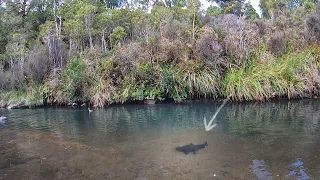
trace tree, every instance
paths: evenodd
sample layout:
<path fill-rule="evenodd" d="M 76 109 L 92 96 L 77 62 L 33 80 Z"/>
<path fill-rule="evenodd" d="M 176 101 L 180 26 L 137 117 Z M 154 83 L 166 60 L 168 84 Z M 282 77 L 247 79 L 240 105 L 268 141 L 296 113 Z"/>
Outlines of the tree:
<path fill-rule="evenodd" d="M 245 6 L 244 10 L 244 14 L 246 19 L 251 19 L 251 20 L 259 18 L 259 16 L 255 10 L 250 3 L 246 3 Z"/>
<path fill-rule="evenodd" d="M 77 13 L 79 17 L 83 20 L 86 28 L 88 32 L 90 46 L 90 50 L 91 49 L 95 48 L 93 47 L 92 30 L 93 21 L 95 16 L 96 8 L 96 6 L 91 5 L 87 5 L 85 6 L 80 8 L 78 12 Z"/>
<path fill-rule="evenodd" d="M 119 26 L 115 28 L 112 33 L 109 37 L 112 45 L 115 46 L 118 44 L 119 48 L 121 46 L 121 42 L 127 35 L 127 33 L 126 33 L 124 28 Z"/>
<path fill-rule="evenodd" d="M 160 33 L 160 37 L 164 36 L 163 35 L 164 28 L 165 26 L 173 16 L 173 12 L 170 9 L 163 6 L 157 6 L 153 8 L 151 12 L 151 24 L 156 26 L 159 29 Z"/>
<path fill-rule="evenodd" d="M 186 6 L 186 0 L 165 0 L 165 4 L 167 8 L 168 7 L 171 8 L 176 6 L 177 7 L 182 7 Z"/>
<path fill-rule="evenodd" d="M 46 21 L 46 23 L 42 25 L 41 24 L 39 36 L 41 37 L 41 38 L 45 43 L 47 47 L 49 56 L 50 63 L 52 64 L 51 70 L 53 70 L 53 75 L 56 75 L 56 71 L 59 69 L 63 69 L 62 68 L 64 64 L 64 60 L 62 50 L 63 52 L 61 39 L 57 36 L 55 23 L 51 21 Z"/>
<path fill-rule="evenodd" d="M 192 42 L 196 41 L 195 40 L 195 30 L 196 20 L 199 9 L 201 5 L 200 1 L 198 0 L 187 0 L 187 7 L 190 11 L 191 12 L 192 24 Z"/>
<path fill-rule="evenodd" d="M 94 25 L 95 29 L 99 32 L 100 36 L 101 44 L 101 50 L 106 53 L 107 49 L 106 34 L 110 34 L 114 25 L 114 23 L 111 18 L 111 14 L 106 11 L 104 12 L 103 12 L 96 17 L 96 20 Z"/>
<path fill-rule="evenodd" d="M 106 8 L 110 9 L 114 9 L 121 6 L 128 3 L 126 2 L 128 1 L 118 0 L 100 0 L 100 1 L 104 6 Z"/>
<path fill-rule="evenodd" d="M 84 49 L 81 44 L 82 38 L 83 37 L 85 33 L 83 27 L 82 22 L 76 19 L 70 19 L 64 22 L 64 36 L 68 38 L 69 46 L 69 58 L 72 54 L 72 51 L 75 49 L 77 53 L 83 49 Z"/>
<path fill-rule="evenodd" d="M 237 16 L 241 16 L 242 14 L 242 5 L 244 4 L 245 0 L 215 0 L 217 1 L 213 1 L 215 2 L 222 8 L 224 13 L 227 14 L 236 14 Z"/>
<path fill-rule="evenodd" d="M 223 12 L 222 8 L 221 8 L 217 6 L 210 6 L 209 8 L 208 6 L 207 13 L 208 14 L 212 16 L 217 16 L 223 13 Z"/>

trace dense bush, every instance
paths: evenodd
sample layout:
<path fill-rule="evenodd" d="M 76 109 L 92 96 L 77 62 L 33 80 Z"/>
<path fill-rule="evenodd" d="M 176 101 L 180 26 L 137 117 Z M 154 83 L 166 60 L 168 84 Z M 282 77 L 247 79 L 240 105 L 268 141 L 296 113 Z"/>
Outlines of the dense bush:
<path fill-rule="evenodd" d="M 36 82 L 37 83 L 42 83 L 44 79 L 45 79 L 47 74 L 49 74 L 51 65 L 46 51 L 43 46 L 37 46 L 34 50 L 30 52 L 26 63 L 24 67 L 24 73 L 26 76 L 28 78 Z"/>
<path fill-rule="evenodd" d="M 311 14 L 307 16 L 306 21 L 306 35 L 309 41 L 313 42 L 317 42 L 318 43 L 320 39 L 320 12 L 312 14 Z"/>
<path fill-rule="evenodd" d="M 284 34 L 284 32 L 275 32 L 272 37 L 270 37 L 268 44 L 268 50 L 274 54 L 274 55 L 279 56 L 285 54 L 287 50 L 287 40 Z"/>

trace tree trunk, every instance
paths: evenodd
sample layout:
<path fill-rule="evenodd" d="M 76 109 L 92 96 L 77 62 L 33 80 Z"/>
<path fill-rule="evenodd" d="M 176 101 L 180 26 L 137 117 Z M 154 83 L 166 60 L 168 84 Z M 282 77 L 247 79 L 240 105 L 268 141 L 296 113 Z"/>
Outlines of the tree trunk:
<path fill-rule="evenodd" d="M 72 49 L 72 39 L 70 37 L 69 42 L 69 57 L 71 57 Z"/>
<path fill-rule="evenodd" d="M 194 42 L 195 38 L 195 11 L 193 14 L 193 24 L 192 37 L 192 44 Z"/>
<path fill-rule="evenodd" d="M 161 20 L 159 24 L 160 28 L 160 36 L 162 39 L 162 25 Z"/>
<path fill-rule="evenodd" d="M 105 29 L 103 29 L 101 36 L 101 41 L 102 51 L 105 52 L 107 51 L 106 46 L 105 33 Z"/>
<path fill-rule="evenodd" d="M 22 14 L 23 22 L 26 16 L 26 13 L 27 9 L 26 11 L 27 5 L 27 0 L 24 0 L 22 6 Z"/>
<path fill-rule="evenodd" d="M 88 29 L 89 39 L 90 45 L 90 49 L 93 49 L 93 42 L 91 32 L 91 28 Z"/>
<path fill-rule="evenodd" d="M 93 15 L 87 15 L 85 18 L 85 22 L 89 37 L 90 50 L 91 49 L 95 48 L 93 47 L 93 43 L 91 31 L 92 23 L 93 19 Z"/>
<path fill-rule="evenodd" d="M 61 35 L 62 23 L 62 17 L 59 13 L 58 16 L 56 13 L 57 9 L 56 0 L 54 0 L 53 7 L 54 5 L 53 10 L 55 26 L 56 30 L 55 34 L 48 34 L 49 38 L 49 42 L 50 46 L 48 46 L 49 50 L 49 52 L 51 51 L 51 56 L 53 63 L 54 73 L 54 75 L 57 67 L 61 68 L 63 65 L 62 46 L 61 42 L 62 43 L 60 35 Z M 52 42 L 51 40 L 52 38 Z"/>

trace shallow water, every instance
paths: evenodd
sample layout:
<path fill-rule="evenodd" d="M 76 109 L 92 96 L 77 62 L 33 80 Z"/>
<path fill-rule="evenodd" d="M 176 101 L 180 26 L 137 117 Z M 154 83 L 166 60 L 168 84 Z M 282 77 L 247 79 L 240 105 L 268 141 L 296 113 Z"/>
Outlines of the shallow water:
<path fill-rule="evenodd" d="M 216 119 L 217 126 L 209 132 L 205 132 L 203 121 L 204 117 L 210 119 L 221 103 L 163 104 L 151 106 L 139 105 L 114 106 L 103 109 L 96 109 L 90 114 L 86 108 L 52 108 L 9 110 L 0 110 L 0 114 L 9 118 L 0 125 L 0 179 L 145 179 L 256 179 L 260 180 L 279 179 L 320 179 L 320 131 L 319 127 L 320 111 L 320 100 L 296 100 L 294 101 L 280 101 L 264 103 L 228 103 L 221 111 Z M 208 141 L 208 148 L 186 155 L 175 150 L 176 147 L 192 143 L 200 144 Z"/>

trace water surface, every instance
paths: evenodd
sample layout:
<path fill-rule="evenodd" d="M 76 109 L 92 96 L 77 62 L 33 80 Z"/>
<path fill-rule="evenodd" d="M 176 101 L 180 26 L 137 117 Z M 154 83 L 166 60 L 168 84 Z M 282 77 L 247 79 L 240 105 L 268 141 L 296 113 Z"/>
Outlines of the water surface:
<path fill-rule="evenodd" d="M 10 110 L 0 110 L 0 114 L 9 117 L 7 121 L 0 125 L 0 179 L 7 179 L 155 179 L 286 179 L 320 179 L 320 135 L 319 130 L 320 100 L 297 100 L 293 101 L 280 101 L 264 103 L 228 103 L 221 111 L 216 120 L 217 127 L 208 132 L 204 132 L 203 118 L 211 119 L 221 103 L 217 102 L 185 104 L 161 104 L 152 106 L 142 105 L 135 105 L 115 106 L 102 109 L 96 109 L 90 114 L 86 108 L 51 108 Z M 192 143 L 199 144 L 208 141 L 208 150 L 201 150 L 194 154 L 186 155 L 180 152 L 175 151 L 175 147 Z"/>

